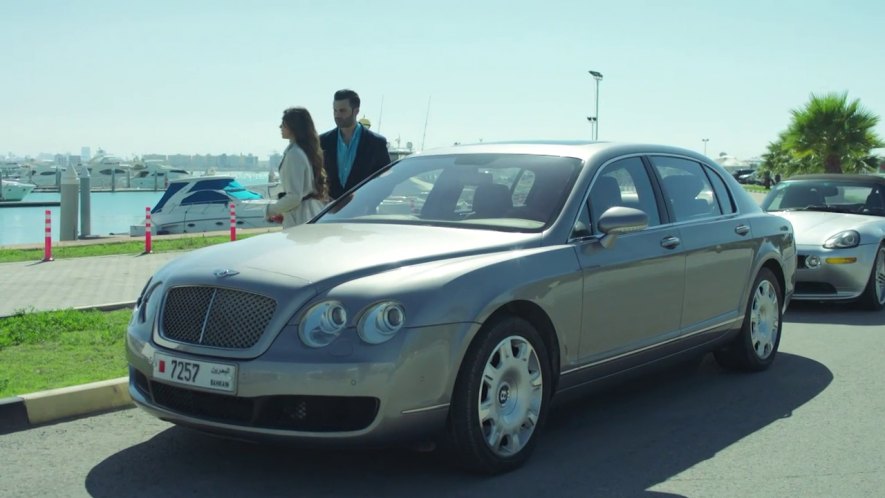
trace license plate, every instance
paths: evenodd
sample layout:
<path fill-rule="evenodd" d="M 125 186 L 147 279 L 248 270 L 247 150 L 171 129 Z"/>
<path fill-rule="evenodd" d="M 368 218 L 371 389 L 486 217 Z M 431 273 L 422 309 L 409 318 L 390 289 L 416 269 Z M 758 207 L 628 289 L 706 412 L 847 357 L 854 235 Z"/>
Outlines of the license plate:
<path fill-rule="evenodd" d="M 164 354 L 155 353 L 153 364 L 153 378 L 184 385 L 201 387 L 207 389 L 229 392 L 234 392 L 236 388 L 236 365 L 207 362 L 181 358 Z"/>

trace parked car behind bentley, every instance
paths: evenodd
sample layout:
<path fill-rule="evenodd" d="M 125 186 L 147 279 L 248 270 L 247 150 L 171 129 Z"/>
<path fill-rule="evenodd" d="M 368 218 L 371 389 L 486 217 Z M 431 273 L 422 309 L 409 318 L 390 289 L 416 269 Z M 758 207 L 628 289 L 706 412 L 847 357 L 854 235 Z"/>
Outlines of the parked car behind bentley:
<path fill-rule="evenodd" d="M 335 202 L 310 223 L 295 228 L 193 252 L 172 262 L 152 276 L 138 301 L 127 334 L 131 397 L 145 410 L 165 420 L 211 432 L 249 438 L 329 444 L 372 444 L 434 437 L 447 445 L 457 461 L 479 472 L 502 472 L 523 464 L 535 447 L 554 393 L 588 387 L 605 377 L 684 356 L 713 351 L 721 365 L 747 371 L 765 370 L 774 360 L 780 339 L 782 313 L 792 296 L 796 258 L 792 227 L 786 219 L 765 213 L 723 168 L 692 151 L 664 146 L 593 143 L 525 143 L 460 146 L 420 153 L 396 162 Z"/>
<path fill-rule="evenodd" d="M 795 228 L 799 255 L 795 300 L 857 301 L 866 309 L 879 310 L 885 306 L 885 176 L 839 174 L 835 175 L 798 175 L 776 185 L 762 203 L 763 208 L 789 219 Z"/>

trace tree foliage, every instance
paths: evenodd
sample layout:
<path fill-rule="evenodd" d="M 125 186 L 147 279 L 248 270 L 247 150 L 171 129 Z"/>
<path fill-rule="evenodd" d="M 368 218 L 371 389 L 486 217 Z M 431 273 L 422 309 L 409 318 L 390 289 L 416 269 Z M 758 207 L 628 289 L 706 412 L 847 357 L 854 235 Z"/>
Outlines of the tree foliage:
<path fill-rule="evenodd" d="M 848 101 L 847 93 L 830 93 L 820 96 L 812 94 L 809 101 L 804 107 L 792 110 L 792 121 L 788 128 L 780 134 L 777 140 L 770 143 L 761 166 L 762 170 L 787 176 L 804 173 L 849 173 L 869 171 L 875 169 L 876 161 L 870 151 L 875 148 L 883 147 L 883 143 L 873 130 L 879 120 L 878 116 L 863 108 L 858 100 Z"/>

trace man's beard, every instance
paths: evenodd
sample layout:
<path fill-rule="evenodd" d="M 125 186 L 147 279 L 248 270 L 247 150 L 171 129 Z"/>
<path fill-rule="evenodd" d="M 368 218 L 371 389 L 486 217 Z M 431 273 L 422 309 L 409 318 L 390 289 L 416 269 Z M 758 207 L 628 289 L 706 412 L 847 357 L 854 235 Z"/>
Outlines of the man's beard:
<path fill-rule="evenodd" d="M 345 118 L 341 118 L 337 123 L 339 128 L 350 128 L 355 126 L 356 120 L 355 115 L 352 114 L 351 116 Z"/>

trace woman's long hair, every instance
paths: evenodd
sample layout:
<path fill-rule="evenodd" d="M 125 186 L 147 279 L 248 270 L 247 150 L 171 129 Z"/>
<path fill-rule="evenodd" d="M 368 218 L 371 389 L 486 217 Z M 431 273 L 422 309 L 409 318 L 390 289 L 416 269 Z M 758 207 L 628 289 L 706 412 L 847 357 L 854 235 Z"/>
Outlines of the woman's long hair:
<path fill-rule="evenodd" d="M 313 120 L 308 110 L 303 107 L 292 107 L 284 110 L 282 121 L 295 137 L 295 142 L 305 153 L 311 165 L 314 178 L 314 191 L 318 198 L 323 201 L 328 200 L 329 184 L 324 165 L 323 154 Z"/>

